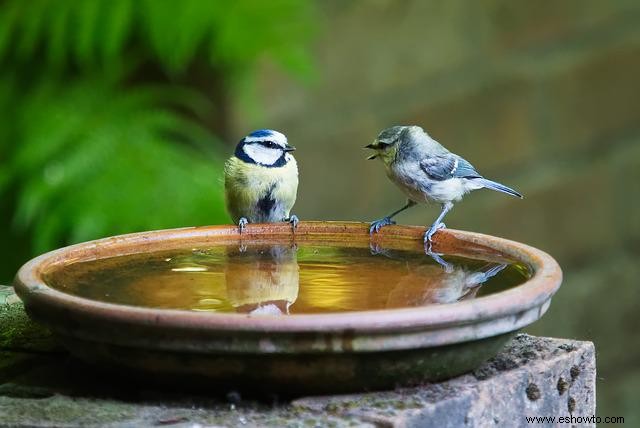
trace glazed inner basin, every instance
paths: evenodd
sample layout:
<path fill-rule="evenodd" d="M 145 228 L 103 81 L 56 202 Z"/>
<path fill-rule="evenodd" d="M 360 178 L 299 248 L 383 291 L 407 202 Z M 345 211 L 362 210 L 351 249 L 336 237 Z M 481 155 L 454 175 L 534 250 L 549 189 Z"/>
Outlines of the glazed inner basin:
<path fill-rule="evenodd" d="M 453 255 L 427 253 L 420 245 L 410 248 L 386 248 L 380 245 L 352 246 L 310 239 L 297 243 L 291 240 L 275 240 L 258 242 L 247 240 L 205 245 L 201 243 L 184 248 L 119 255 L 89 260 L 71 260 L 44 273 L 44 281 L 56 290 L 83 298 L 109 303 L 151 308 L 264 315 L 312 314 L 392 309 L 447 304 L 468 300 L 517 287 L 531 277 L 531 268 L 499 254 L 486 258 L 479 252 Z"/>

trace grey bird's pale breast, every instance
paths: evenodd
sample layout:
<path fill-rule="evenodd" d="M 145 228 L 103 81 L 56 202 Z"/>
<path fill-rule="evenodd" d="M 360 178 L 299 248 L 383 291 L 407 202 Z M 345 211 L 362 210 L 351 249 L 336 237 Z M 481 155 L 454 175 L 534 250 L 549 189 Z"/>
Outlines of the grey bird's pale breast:
<path fill-rule="evenodd" d="M 425 203 L 431 201 L 428 196 L 432 183 L 421 169 L 418 162 L 407 162 L 399 163 L 395 162 L 386 166 L 386 173 L 389 179 L 398 186 L 405 195 L 410 199 L 419 203 Z"/>

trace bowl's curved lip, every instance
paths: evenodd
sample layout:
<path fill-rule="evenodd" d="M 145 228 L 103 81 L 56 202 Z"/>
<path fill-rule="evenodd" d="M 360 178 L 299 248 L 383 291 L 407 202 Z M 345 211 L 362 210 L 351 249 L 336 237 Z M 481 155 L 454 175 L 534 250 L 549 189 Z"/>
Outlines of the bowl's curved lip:
<path fill-rule="evenodd" d="M 135 233 L 81 243 L 49 252 L 27 262 L 17 273 L 14 284 L 17 293 L 25 303 L 26 307 L 41 312 L 50 306 L 96 320 L 121 322 L 127 325 L 133 324 L 156 328 L 177 328 L 182 330 L 290 333 L 303 332 L 386 332 L 414 330 L 435 330 L 446 327 L 469 325 L 477 322 L 515 316 L 512 325 L 508 323 L 491 334 L 483 333 L 484 337 L 520 328 L 518 316 L 537 309 L 536 315 L 527 315 L 525 325 L 540 317 L 547 309 L 549 300 L 559 287 L 562 279 L 562 272 L 556 261 L 545 252 L 521 243 L 482 234 L 448 229 L 438 232 L 435 236 L 435 247 L 462 243 L 481 246 L 502 252 L 532 267 L 534 274 L 529 280 L 516 288 L 474 299 L 443 305 L 383 310 L 314 314 L 297 314 L 286 316 L 255 316 L 233 313 L 207 313 L 183 310 L 155 309 L 106 303 L 70 295 L 47 286 L 42 277 L 41 268 L 57 259 L 63 258 L 72 251 L 82 249 L 87 251 L 112 245 L 156 245 L 170 239 L 197 239 L 223 237 L 239 238 L 237 228 L 233 226 L 204 226 Z M 296 232 L 297 237 L 325 234 L 368 234 L 368 224 L 351 222 L 301 222 Z M 420 241 L 425 228 L 413 226 L 389 226 L 372 239 L 407 239 Z M 291 235 L 290 226 L 286 224 L 251 224 L 243 235 L 248 238 Z"/>

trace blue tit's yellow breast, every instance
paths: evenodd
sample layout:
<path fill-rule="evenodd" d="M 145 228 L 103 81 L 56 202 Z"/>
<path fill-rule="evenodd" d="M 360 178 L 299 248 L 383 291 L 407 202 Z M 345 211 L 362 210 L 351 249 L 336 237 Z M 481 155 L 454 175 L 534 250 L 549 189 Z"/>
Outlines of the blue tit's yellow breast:
<path fill-rule="evenodd" d="M 225 190 L 227 209 L 236 223 L 240 217 L 245 217 L 251 222 L 274 221 L 282 221 L 289 213 L 295 202 L 298 183 L 298 172 L 296 160 L 288 154 L 288 162 L 280 167 L 267 167 L 252 163 L 247 163 L 234 156 L 225 163 Z"/>

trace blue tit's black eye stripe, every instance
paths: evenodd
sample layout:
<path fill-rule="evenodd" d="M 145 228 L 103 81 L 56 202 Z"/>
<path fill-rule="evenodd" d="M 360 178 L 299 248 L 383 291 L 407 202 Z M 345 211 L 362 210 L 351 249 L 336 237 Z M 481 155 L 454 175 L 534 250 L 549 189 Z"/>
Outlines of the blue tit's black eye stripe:
<path fill-rule="evenodd" d="M 260 141 L 259 144 L 265 147 L 270 148 L 276 148 L 277 146 L 274 142 L 270 141 Z"/>

